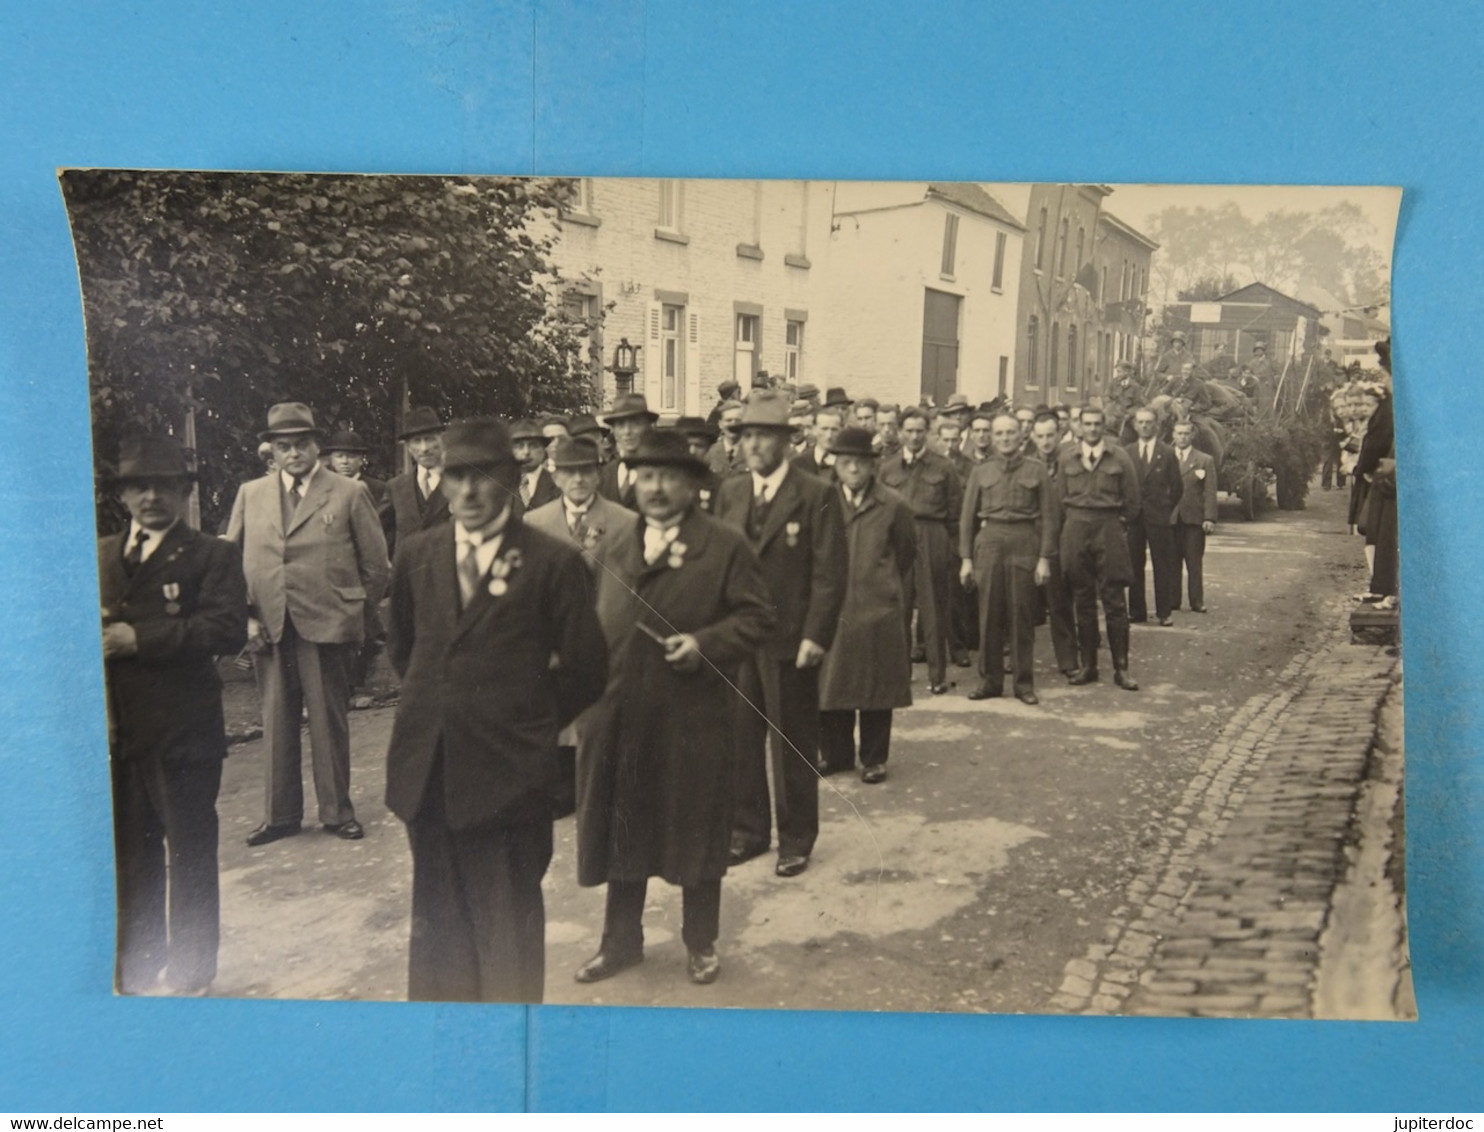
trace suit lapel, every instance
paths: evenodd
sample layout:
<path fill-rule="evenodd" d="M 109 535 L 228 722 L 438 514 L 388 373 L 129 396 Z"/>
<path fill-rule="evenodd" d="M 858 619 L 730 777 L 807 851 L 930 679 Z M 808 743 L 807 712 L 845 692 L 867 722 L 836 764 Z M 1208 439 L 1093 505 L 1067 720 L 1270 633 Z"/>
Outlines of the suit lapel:
<path fill-rule="evenodd" d="M 160 544 L 150 556 L 140 567 L 128 584 L 128 592 L 143 591 L 183 552 L 187 536 L 185 532 L 189 530 L 181 520 L 166 533 Z"/>
<path fill-rule="evenodd" d="M 508 600 L 508 595 L 492 595 L 489 590 L 490 571 L 486 570 L 480 576 L 469 604 L 459 614 L 454 639 L 458 639 L 486 616 L 494 602 Z M 524 526 L 513 511 L 504 530 L 498 554 L 491 561 L 491 565 L 518 549 L 525 556 Z M 449 523 L 446 543 L 449 551 L 447 557 L 452 575 L 454 604 L 456 609 L 461 597 L 457 575 L 456 550 L 452 523 Z M 515 579 L 512 571 L 511 585 L 515 585 Z M 519 569 L 529 569 L 528 564 Z"/>
<path fill-rule="evenodd" d="M 800 488 L 796 473 L 790 468 L 769 506 L 763 522 L 758 545 L 760 551 L 766 548 L 788 520 L 796 511 L 801 501 Z"/>
<path fill-rule="evenodd" d="M 322 469 L 311 478 L 305 495 L 295 510 L 285 536 L 290 536 L 302 527 L 309 518 L 326 505 L 332 492 L 332 486 L 328 477 L 332 474 Z"/>

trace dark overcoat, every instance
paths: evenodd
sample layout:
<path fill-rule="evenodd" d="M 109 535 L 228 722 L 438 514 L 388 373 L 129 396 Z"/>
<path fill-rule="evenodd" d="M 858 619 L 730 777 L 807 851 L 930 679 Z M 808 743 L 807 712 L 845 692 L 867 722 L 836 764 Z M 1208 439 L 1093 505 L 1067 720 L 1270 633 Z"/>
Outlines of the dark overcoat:
<path fill-rule="evenodd" d="M 390 552 L 394 554 L 397 542 L 419 531 L 430 529 L 450 520 L 448 501 L 441 489 L 435 489 L 427 499 L 423 499 L 418 489 L 417 472 L 415 470 L 397 475 L 387 482 L 387 496 L 382 515 Z"/>
<path fill-rule="evenodd" d="M 744 658 L 754 653 L 773 627 L 770 603 L 757 562 L 742 535 L 695 509 L 681 522 L 672 555 L 648 566 L 643 560 L 643 519 L 608 557 L 598 596 L 599 615 L 611 657 L 609 682 L 603 697 L 578 723 L 578 882 L 586 886 L 658 876 L 674 884 L 689 885 L 720 878 L 726 870 L 731 831 L 737 671 Z M 707 662 L 695 673 L 679 674 L 665 661 L 662 647 L 637 627 L 640 622 L 662 636 L 693 634 Z"/>
<path fill-rule="evenodd" d="M 591 576 L 579 550 L 510 518 L 496 560 L 514 561 L 501 593 L 491 593 L 492 577 L 482 578 L 468 607 L 461 612 L 453 523 L 414 535 L 399 546 L 393 571 L 387 653 L 401 680 L 400 699 L 388 752 L 386 799 L 389 809 L 406 822 L 418 813 L 436 756 L 441 748 L 448 825 L 457 831 L 517 813 L 533 798 L 549 797 L 557 774 L 557 737 L 560 729 L 599 697 L 607 677 L 607 651 L 595 612 Z"/>
<path fill-rule="evenodd" d="M 247 640 L 247 593 L 240 551 L 236 545 L 177 523 L 130 579 L 122 560 L 127 531 L 101 539 L 98 544 L 100 592 L 104 622 L 128 622 L 135 630 L 138 654 L 106 662 L 111 751 L 117 758 L 157 757 L 164 761 L 220 761 L 226 750 L 220 681 L 213 657 L 238 652 Z"/>
<path fill-rule="evenodd" d="M 852 508 L 840 491 L 845 518 L 849 560 L 845 598 L 835 642 L 823 661 L 820 678 L 820 709 L 825 710 L 881 710 L 908 707 L 912 702 L 907 597 L 916 558 L 916 524 L 910 508 L 898 494 L 874 481 L 860 508 Z"/>

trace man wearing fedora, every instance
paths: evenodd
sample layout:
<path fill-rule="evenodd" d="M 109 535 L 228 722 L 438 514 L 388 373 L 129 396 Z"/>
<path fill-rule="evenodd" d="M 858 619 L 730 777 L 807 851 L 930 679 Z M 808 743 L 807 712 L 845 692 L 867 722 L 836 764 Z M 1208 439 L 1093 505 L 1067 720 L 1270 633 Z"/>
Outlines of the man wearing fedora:
<path fill-rule="evenodd" d="M 219 936 L 218 821 L 215 806 L 227 747 L 216 656 L 240 650 L 247 635 L 247 592 L 238 547 L 190 528 L 183 520 L 195 476 L 180 445 L 172 439 L 132 439 L 124 445 L 112 486 L 131 515 L 127 530 L 99 540 L 99 571 L 114 808 L 118 908 L 116 990 L 126 994 L 150 992 L 163 973 L 166 988 L 180 994 L 202 994 L 215 977 Z"/>
<path fill-rule="evenodd" d="M 603 418 L 605 425 L 612 430 L 615 444 L 615 459 L 604 465 L 597 490 L 605 497 L 628 508 L 633 508 L 635 474 L 625 458 L 634 454 L 642 441 L 654 427 L 659 415 L 650 410 L 643 394 L 630 394 L 621 395 Z"/>
<path fill-rule="evenodd" d="M 590 438 L 597 447 L 601 467 L 609 463 L 612 455 L 612 431 L 598 422 L 596 418 L 589 414 L 578 414 L 569 418 L 567 426 L 569 435 L 574 438 Z"/>
<path fill-rule="evenodd" d="M 405 442 L 407 452 L 414 462 L 415 467 L 392 478 L 387 484 L 392 527 L 387 541 L 392 552 L 402 538 L 448 521 L 448 502 L 438 488 L 441 475 L 444 426 L 434 409 L 414 406 L 408 412 L 398 439 Z"/>
<path fill-rule="evenodd" d="M 741 671 L 738 684 L 747 702 L 738 713 L 737 802 L 730 859 L 737 864 L 768 851 L 772 826 L 766 756 L 771 727 L 779 854 L 775 872 L 780 876 L 793 877 L 805 871 L 818 833 L 818 812 L 819 666 L 834 638 L 845 593 L 848 557 L 839 493 L 823 481 L 792 469 L 786 458 L 789 446 L 788 400 L 768 390 L 751 395 L 738 424 L 749 473 L 722 481 L 715 516 L 743 533 L 759 559 L 776 618 L 772 634 Z"/>
<path fill-rule="evenodd" d="M 547 451 L 550 441 L 541 425 L 531 420 L 519 420 L 510 426 L 509 433 L 515 457 L 520 470 L 516 497 L 523 512 L 536 509 L 557 499 L 560 494 L 547 467 Z"/>
<path fill-rule="evenodd" d="M 708 453 L 717 439 L 719 430 L 716 426 L 699 417 L 682 416 L 675 422 L 674 429 L 685 437 L 688 450 L 704 464 Z M 708 466 L 705 474 L 698 486 L 698 505 L 701 510 L 709 514 L 713 512 L 716 492 L 720 479 Z"/>
<path fill-rule="evenodd" d="M 386 805 L 406 824 L 413 863 L 408 997 L 425 1001 L 541 1002 L 544 982 L 544 909 L 540 885 L 553 852 L 552 809 L 559 732 L 600 695 L 607 677 L 607 653 L 594 608 L 591 574 L 570 540 L 553 538 L 523 522 L 516 503 L 519 472 L 506 426 L 497 420 L 470 420 L 448 426 L 440 488 L 448 500 L 452 522 L 412 536 L 398 547 L 390 603 L 389 656 L 403 683 L 387 757 Z"/>
<path fill-rule="evenodd" d="M 267 758 L 266 819 L 248 838 L 249 845 L 261 845 L 299 833 L 302 820 L 301 717 L 307 706 L 319 820 L 327 831 L 349 841 L 364 836 L 349 795 L 350 766 L 348 708 L 352 667 L 365 635 L 365 607 L 382 599 L 389 573 L 386 538 L 366 487 L 318 465 L 320 432 L 307 405 L 291 401 L 272 406 L 262 437 L 273 443 L 277 471 L 240 486 L 225 537 L 242 547 L 249 599 L 249 637 L 259 646 L 253 655 L 263 713 Z"/>
<path fill-rule="evenodd" d="M 872 785 L 885 779 L 894 709 L 912 706 L 908 631 L 911 579 L 916 559 L 916 525 L 910 508 L 900 496 L 880 485 L 874 477 L 879 460 L 869 431 L 847 427 L 831 443 L 845 519 L 849 570 L 839 632 L 820 669 L 820 754 L 824 773 L 848 771 L 855 766 L 857 718 L 862 781 Z"/>
<path fill-rule="evenodd" d="M 721 881 L 729 862 L 738 669 L 765 640 L 772 625 L 769 596 L 744 535 L 700 512 L 696 497 L 706 469 L 675 430 L 661 429 L 648 436 L 630 458 L 638 475 L 636 498 L 643 515 L 612 548 L 598 589 L 598 612 L 610 653 L 609 682 L 602 699 L 579 722 L 578 882 L 584 886 L 607 885 L 604 931 L 598 952 L 575 972 L 579 983 L 597 982 L 633 966 L 643 959 L 642 919 L 649 877 L 659 877 L 683 889 L 682 932 L 692 982 L 712 983 L 721 969 L 715 946 L 719 931 Z"/>

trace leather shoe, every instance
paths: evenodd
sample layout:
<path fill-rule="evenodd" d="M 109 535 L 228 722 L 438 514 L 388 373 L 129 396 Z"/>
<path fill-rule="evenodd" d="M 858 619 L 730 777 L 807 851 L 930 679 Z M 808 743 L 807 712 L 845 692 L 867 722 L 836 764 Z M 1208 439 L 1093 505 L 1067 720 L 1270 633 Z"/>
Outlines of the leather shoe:
<path fill-rule="evenodd" d="M 1205 614 L 1209 611 L 1205 605 L 1192 605 L 1191 608 L 1193 612 Z"/>
<path fill-rule="evenodd" d="M 689 950 L 688 955 L 688 972 L 690 980 L 695 984 L 708 985 L 716 981 L 720 971 L 720 960 L 714 948 L 708 948 L 703 951 Z"/>
<path fill-rule="evenodd" d="M 728 865 L 733 866 L 738 866 L 765 853 L 768 848 L 767 844 L 750 844 L 738 842 L 733 842 L 730 847 L 728 857 Z"/>
<path fill-rule="evenodd" d="M 263 823 L 253 831 L 246 839 L 246 844 L 253 847 L 265 845 L 281 839 L 297 835 L 301 830 L 300 823 L 287 823 L 277 824 Z"/>
<path fill-rule="evenodd" d="M 1017 699 L 1026 704 L 1032 706 L 1038 705 L 1040 701 L 1038 697 L 1034 691 L 1016 692 Z"/>
<path fill-rule="evenodd" d="M 885 764 L 878 764 L 863 767 L 860 774 L 861 782 L 868 784 L 876 784 L 885 780 L 887 776 L 887 770 Z"/>
<path fill-rule="evenodd" d="M 947 693 L 952 685 L 948 683 L 929 684 L 929 690 L 932 695 L 942 695 Z"/>
<path fill-rule="evenodd" d="M 575 973 L 574 978 L 578 983 L 593 983 L 607 979 L 639 964 L 643 959 L 643 951 L 625 954 L 610 954 L 600 950 L 597 954 L 580 966 Z"/>
<path fill-rule="evenodd" d="M 1137 691 L 1139 688 L 1137 681 L 1132 678 L 1126 670 L 1122 669 L 1115 669 L 1114 676 L 1114 683 L 1119 687 L 1129 691 Z"/>
<path fill-rule="evenodd" d="M 1173 624 L 1173 618 L 1168 615 L 1159 618 L 1158 624 L 1164 627 L 1171 627 Z"/>
<path fill-rule="evenodd" d="M 972 667 L 973 661 L 971 657 L 968 653 L 960 652 L 954 654 L 951 659 L 954 666 L 962 668 Z"/>
<path fill-rule="evenodd" d="M 364 836 L 364 829 L 355 818 L 338 825 L 324 825 L 324 830 L 344 840 L 361 840 Z"/>
<path fill-rule="evenodd" d="M 799 875 L 807 869 L 809 861 L 808 856 L 795 855 L 781 856 L 778 859 L 775 869 L 775 874 L 780 877 L 790 878 Z"/>
<path fill-rule="evenodd" d="M 917 648 L 913 648 L 910 653 L 909 660 L 914 664 L 926 662 L 926 654 L 925 649 Z"/>
<path fill-rule="evenodd" d="M 981 700 L 1002 697 L 1003 689 L 986 681 L 974 690 L 968 693 L 967 698 L 971 700 Z"/>
<path fill-rule="evenodd" d="M 1068 684 L 1074 686 L 1088 685 L 1097 682 L 1099 678 L 1098 670 L 1094 667 L 1086 667 L 1078 670 L 1072 675 L 1068 677 Z"/>

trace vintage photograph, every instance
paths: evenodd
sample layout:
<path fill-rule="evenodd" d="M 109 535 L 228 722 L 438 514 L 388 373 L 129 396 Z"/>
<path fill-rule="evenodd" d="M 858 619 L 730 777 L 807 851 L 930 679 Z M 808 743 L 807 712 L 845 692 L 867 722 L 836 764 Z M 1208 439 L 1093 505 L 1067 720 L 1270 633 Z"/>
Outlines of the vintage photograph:
<path fill-rule="evenodd" d="M 1389 283 L 1400 191 L 1393 188 L 419 176 L 73 169 L 60 174 L 78 258 L 92 406 L 102 639 L 117 867 L 116 992 L 123 995 L 1391 1020 L 1415 1019 L 1406 936 L 1401 640 Z"/>

